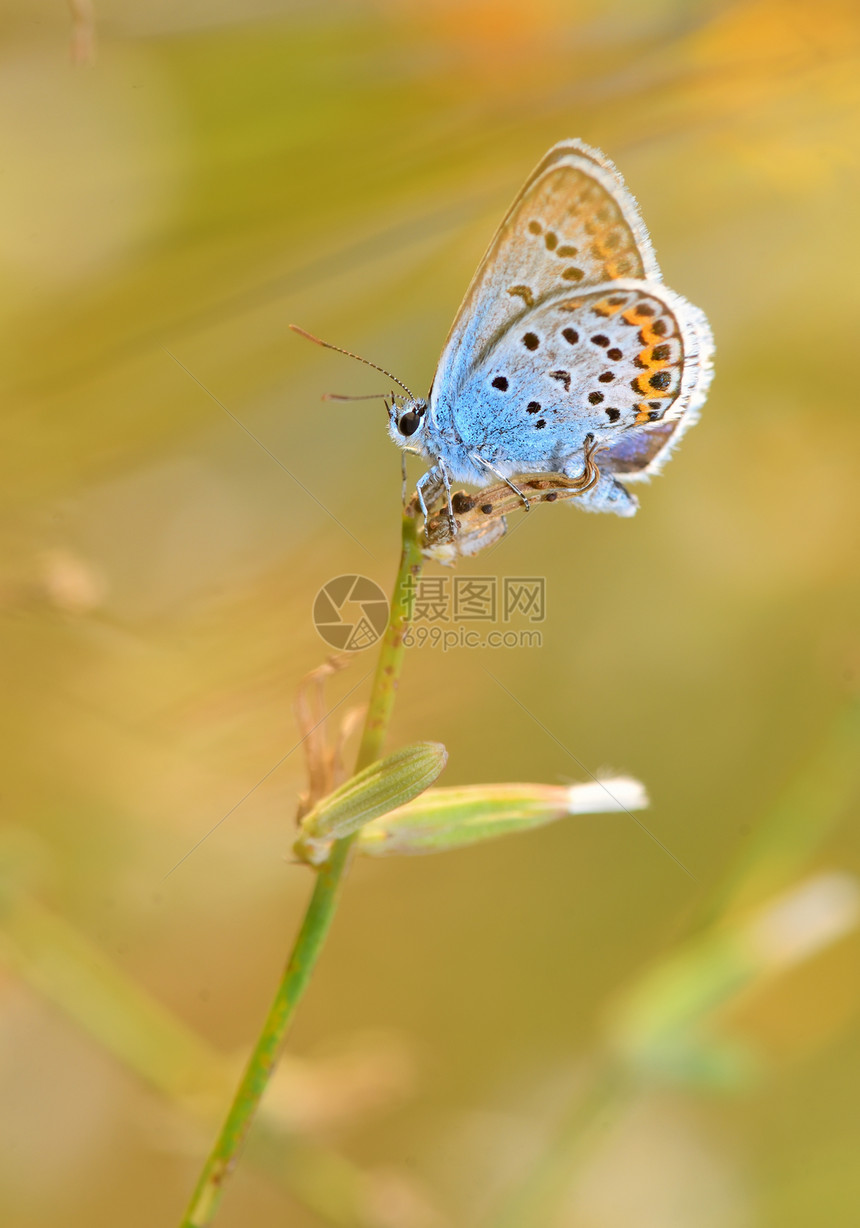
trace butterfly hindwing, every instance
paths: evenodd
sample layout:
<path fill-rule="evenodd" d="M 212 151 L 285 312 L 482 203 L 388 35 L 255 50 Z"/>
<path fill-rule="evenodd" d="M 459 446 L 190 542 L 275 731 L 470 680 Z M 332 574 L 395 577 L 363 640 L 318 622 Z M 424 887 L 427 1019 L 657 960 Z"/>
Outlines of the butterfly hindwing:
<path fill-rule="evenodd" d="M 599 465 L 632 478 L 655 468 L 662 454 L 694 418 L 709 383 L 710 332 L 703 315 L 660 283 L 625 278 L 584 289 L 580 293 L 557 292 L 532 308 L 505 330 L 467 375 L 454 407 L 453 426 L 464 443 L 505 473 L 579 470 L 585 440 L 588 434 L 604 446 Z"/>

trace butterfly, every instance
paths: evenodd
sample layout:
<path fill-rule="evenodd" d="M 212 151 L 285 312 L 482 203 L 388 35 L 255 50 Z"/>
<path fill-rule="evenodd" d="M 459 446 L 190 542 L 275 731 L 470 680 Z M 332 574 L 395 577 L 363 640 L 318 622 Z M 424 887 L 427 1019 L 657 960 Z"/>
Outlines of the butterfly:
<path fill-rule="evenodd" d="M 513 481 L 519 473 L 560 473 L 573 478 L 583 471 L 586 456 L 599 449 L 599 479 L 576 501 L 589 510 L 633 516 L 639 503 L 622 482 L 646 479 L 659 470 L 683 434 L 696 421 L 710 382 L 713 339 L 705 314 L 665 286 L 640 210 L 615 166 L 603 153 L 579 140 L 566 140 L 552 147 L 532 173 L 501 223 L 467 291 L 448 336 L 427 398 L 393 398 L 389 404 L 389 432 L 396 445 L 430 462 L 416 489 L 425 518 L 430 491 L 444 491 L 452 529 L 451 482 L 464 482 L 481 487 L 499 479 L 513 488 L 528 508 L 529 496 Z"/>

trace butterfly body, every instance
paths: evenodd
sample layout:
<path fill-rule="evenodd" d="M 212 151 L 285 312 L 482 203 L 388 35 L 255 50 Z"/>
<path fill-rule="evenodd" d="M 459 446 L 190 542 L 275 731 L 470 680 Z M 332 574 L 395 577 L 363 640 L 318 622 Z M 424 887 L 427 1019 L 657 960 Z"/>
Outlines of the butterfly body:
<path fill-rule="evenodd" d="M 426 457 L 433 467 L 421 482 L 432 484 L 438 478 L 449 492 L 451 479 L 478 485 L 524 473 L 559 472 L 571 477 L 581 473 L 587 446 L 598 443 L 601 480 L 577 501 L 589 509 L 632 515 L 638 504 L 618 479 L 639 480 L 655 472 L 696 416 L 710 384 L 711 334 L 704 314 L 664 286 L 654 252 L 637 207 L 614 166 L 601 153 L 578 141 L 565 141 L 548 152 L 512 205 L 475 275 L 447 340 L 427 401 L 409 401 L 391 413 L 390 433 L 397 444 Z"/>

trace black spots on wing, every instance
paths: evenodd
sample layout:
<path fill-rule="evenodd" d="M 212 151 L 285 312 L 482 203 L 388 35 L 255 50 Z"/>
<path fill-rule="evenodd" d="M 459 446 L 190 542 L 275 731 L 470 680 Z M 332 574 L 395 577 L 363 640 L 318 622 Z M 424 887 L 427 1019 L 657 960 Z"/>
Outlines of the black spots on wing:
<path fill-rule="evenodd" d="M 618 420 L 620 416 L 620 411 L 616 408 L 606 408 L 604 412 L 605 412 L 610 422 L 614 422 Z"/>
<path fill-rule="evenodd" d="M 627 300 L 626 295 L 619 294 L 609 297 L 608 302 L 610 306 L 617 307 L 623 305 Z"/>
<path fill-rule="evenodd" d="M 542 232 L 542 227 L 541 223 L 535 220 L 529 221 L 528 227 L 529 231 L 533 234 L 538 235 Z"/>
<path fill-rule="evenodd" d="M 613 381 L 615 377 L 612 372 L 603 372 L 598 378 L 600 382 L 604 383 L 608 383 Z"/>
<path fill-rule="evenodd" d="M 546 426 L 546 420 L 542 418 L 535 423 L 535 429 L 544 429 Z"/>
<path fill-rule="evenodd" d="M 648 404 L 650 409 L 656 411 L 661 411 L 664 407 L 660 401 L 649 401 Z"/>
<path fill-rule="evenodd" d="M 566 393 L 570 391 L 571 376 L 569 372 L 564 370 L 555 370 L 548 373 L 550 377 L 558 381 L 563 384 Z"/>
<path fill-rule="evenodd" d="M 502 375 L 495 377 L 492 381 L 492 386 L 498 390 L 503 392 L 508 391 L 509 383 L 506 377 Z"/>
<path fill-rule="evenodd" d="M 589 404 L 595 405 L 600 404 L 604 399 L 604 394 L 596 391 L 590 393 L 588 397 Z"/>
<path fill-rule="evenodd" d="M 645 302 L 641 302 L 636 305 L 635 310 L 638 315 L 644 317 L 653 317 L 656 313 L 656 309 L 652 304 Z"/>
<path fill-rule="evenodd" d="M 648 415 L 650 421 L 655 421 L 659 420 L 661 416 L 661 412 L 658 410 L 653 410 L 652 408 Z"/>
<path fill-rule="evenodd" d="M 573 327 L 567 327 L 562 331 L 562 335 L 567 342 L 572 345 L 577 343 L 579 339 L 579 334 Z"/>
<path fill-rule="evenodd" d="M 607 351 L 607 357 L 614 361 L 620 360 L 623 356 L 622 350 L 614 346 Z"/>
<path fill-rule="evenodd" d="M 584 271 L 577 267 L 571 266 L 562 271 L 562 278 L 569 281 L 576 282 L 580 281 L 584 276 Z"/>
<path fill-rule="evenodd" d="M 665 336 L 668 330 L 668 325 L 666 319 L 658 319 L 652 324 L 651 331 L 658 336 Z"/>
<path fill-rule="evenodd" d="M 544 242 L 547 250 L 555 253 L 558 257 L 568 259 L 574 257 L 578 254 L 578 248 L 570 244 L 559 244 L 559 237 L 552 231 L 547 231 L 544 235 Z M 578 278 L 567 278 L 570 280 L 578 280 Z M 538 229 L 532 233 L 540 233 Z M 567 276 L 566 272 L 563 276 Z"/>
<path fill-rule="evenodd" d="M 649 383 L 652 388 L 659 391 L 664 391 L 669 387 L 671 380 L 670 372 L 664 370 L 657 372 L 651 376 Z"/>
<path fill-rule="evenodd" d="M 541 404 L 535 401 L 531 401 L 526 407 L 529 414 L 535 414 L 540 412 L 541 408 Z"/>
<path fill-rule="evenodd" d="M 464 514 L 470 511 L 474 508 L 476 501 L 472 496 L 462 491 L 457 491 L 452 496 L 452 510 L 457 514 Z"/>
<path fill-rule="evenodd" d="M 488 515 L 493 512 L 493 507 L 492 503 L 486 503 L 482 505 L 480 509 L 482 513 Z"/>
<path fill-rule="evenodd" d="M 602 347 L 610 345 L 609 338 L 602 334 L 598 334 L 591 337 L 591 342 L 596 345 Z"/>
<path fill-rule="evenodd" d="M 550 491 L 544 495 L 543 500 L 545 502 L 553 502 L 557 500 L 558 496 L 558 491 Z"/>
<path fill-rule="evenodd" d="M 668 343 L 664 343 L 657 346 L 652 350 L 652 360 L 660 362 L 669 360 L 671 351 L 671 347 Z"/>
<path fill-rule="evenodd" d="M 537 335 L 532 332 L 528 332 L 522 337 L 522 342 L 526 349 L 530 351 L 534 351 L 538 348 L 540 341 Z"/>

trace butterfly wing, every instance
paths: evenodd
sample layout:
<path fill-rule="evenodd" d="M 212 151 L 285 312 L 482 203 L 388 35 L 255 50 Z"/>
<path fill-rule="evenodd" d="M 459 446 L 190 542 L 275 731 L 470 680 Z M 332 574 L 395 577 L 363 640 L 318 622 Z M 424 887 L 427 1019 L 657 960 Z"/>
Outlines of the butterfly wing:
<path fill-rule="evenodd" d="M 505 474 L 542 471 L 579 472 L 587 435 L 605 447 L 597 461 L 602 471 L 639 478 L 653 471 L 686 427 L 694 421 L 710 382 L 711 333 L 702 313 L 660 283 L 624 278 L 575 292 L 556 292 L 511 324 L 466 374 L 456 406 L 456 428 L 469 453 L 476 453 Z"/>
<path fill-rule="evenodd" d="M 637 206 L 614 165 L 599 151 L 573 139 L 556 145 L 541 161 L 508 211 L 470 285 L 443 350 L 430 398 L 430 414 L 438 450 L 457 477 L 473 481 L 481 468 L 468 463 L 475 454 L 507 475 L 531 471 L 579 471 L 586 435 L 604 444 L 599 463 L 603 473 L 637 479 L 655 471 L 697 414 L 710 381 L 711 333 L 703 313 L 664 287 L 651 242 Z"/>
<path fill-rule="evenodd" d="M 615 165 L 599 151 L 575 139 L 554 146 L 538 165 L 508 211 L 477 270 L 453 324 L 436 373 L 431 403 L 450 405 L 470 368 L 476 366 L 510 326 L 559 290 L 593 285 L 624 277 L 661 281 L 661 275 L 651 243 L 637 206 Z"/>

